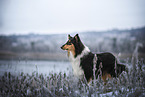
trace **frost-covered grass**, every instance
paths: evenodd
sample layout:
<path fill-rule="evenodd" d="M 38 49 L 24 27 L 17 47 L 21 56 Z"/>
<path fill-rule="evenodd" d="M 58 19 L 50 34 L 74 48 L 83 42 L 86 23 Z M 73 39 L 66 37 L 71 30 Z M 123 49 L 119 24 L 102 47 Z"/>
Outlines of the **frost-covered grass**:
<path fill-rule="evenodd" d="M 128 71 L 121 74 L 119 78 L 113 78 L 112 80 L 108 80 L 108 81 L 105 86 L 99 75 L 97 79 L 88 85 L 85 81 L 86 80 L 77 82 L 73 76 L 72 75 L 68 75 L 64 73 L 60 73 L 58 74 L 54 73 L 50 73 L 49 75 L 38 74 L 38 72 L 37 71 L 32 73 L 31 75 L 22 73 L 18 75 L 13 75 L 9 72 L 0 77 L 0 96 L 4 97 L 7 96 L 12 97 L 10 96 L 16 97 L 25 96 L 44 97 L 42 96 L 49 97 L 63 97 L 61 96 L 70 97 L 83 97 L 81 96 L 88 97 L 105 96 L 109 96 L 126 97 L 124 96 L 133 97 L 137 96 L 136 97 L 140 96 L 141 97 L 145 96 L 145 67 L 143 61 L 132 61 L 132 63 L 127 63 L 129 67 L 131 64 L 131 68 Z"/>
<path fill-rule="evenodd" d="M 22 73 L 18 75 L 14 75 L 13 76 L 11 72 L 6 73 L 2 76 L 0 76 L 0 96 L 5 97 L 21 97 L 25 96 L 30 97 L 28 96 L 35 97 L 84 97 L 98 97 L 102 96 L 117 97 L 145 97 L 145 64 L 143 59 L 139 61 L 138 56 L 138 49 L 137 51 L 138 46 L 136 46 L 136 48 L 133 54 L 131 61 L 126 60 L 125 63 L 128 68 L 128 70 L 127 71 L 122 73 L 118 78 L 113 78 L 106 83 L 103 82 L 99 76 L 89 84 L 87 84 L 85 79 L 77 81 L 76 82 L 76 78 L 73 75 L 64 73 L 51 73 L 48 75 L 39 74 L 37 66 L 36 67 L 36 71 L 31 74 L 26 74 Z"/>

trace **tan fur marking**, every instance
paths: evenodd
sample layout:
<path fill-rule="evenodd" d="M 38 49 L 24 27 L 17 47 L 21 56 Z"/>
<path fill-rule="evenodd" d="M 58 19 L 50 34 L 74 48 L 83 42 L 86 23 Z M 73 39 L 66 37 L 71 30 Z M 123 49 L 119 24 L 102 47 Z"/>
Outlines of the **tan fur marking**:
<path fill-rule="evenodd" d="M 106 73 L 101 76 L 103 77 L 101 77 L 104 82 L 106 82 L 107 74 L 108 73 Z"/>
<path fill-rule="evenodd" d="M 107 74 L 107 76 L 110 80 L 112 78 L 111 75 L 112 74 Z"/>
<path fill-rule="evenodd" d="M 68 51 L 68 58 L 70 55 L 70 51 Z"/>
<path fill-rule="evenodd" d="M 111 79 L 112 78 L 111 75 L 105 72 L 104 72 L 101 78 L 102 78 L 102 79 L 105 83 L 107 78 Z"/>
<path fill-rule="evenodd" d="M 88 84 L 92 79 L 91 77 L 88 81 Z"/>
<path fill-rule="evenodd" d="M 75 48 L 73 44 L 69 45 L 65 45 L 63 46 L 63 50 L 67 50 L 68 52 L 68 57 L 70 55 L 70 51 L 73 55 L 74 57 L 75 55 Z"/>

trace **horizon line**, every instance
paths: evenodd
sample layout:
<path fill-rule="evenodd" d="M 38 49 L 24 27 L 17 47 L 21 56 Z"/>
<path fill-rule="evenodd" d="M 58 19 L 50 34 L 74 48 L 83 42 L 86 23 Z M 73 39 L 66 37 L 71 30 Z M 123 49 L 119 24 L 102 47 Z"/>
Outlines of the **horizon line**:
<path fill-rule="evenodd" d="M 143 26 L 137 27 L 123 28 L 116 28 L 108 29 L 104 30 L 106 29 L 102 30 L 86 30 L 82 31 L 84 30 L 80 31 L 59 31 L 61 32 L 55 31 L 22 31 L 20 32 L 18 31 L 16 32 L 12 31 L 13 32 L 4 33 L 0 33 L 0 36 L 4 36 L 3 35 L 5 36 L 18 35 L 32 35 L 30 34 L 35 35 L 51 35 L 64 34 L 71 33 L 69 34 L 74 33 L 79 33 L 92 32 L 97 32 L 95 33 L 103 32 L 107 32 L 108 31 L 119 30 L 117 31 L 121 30 L 119 31 L 123 30 L 121 31 L 125 30 L 140 29 L 145 27 L 145 25 Z M 21 33 L 24 32 L 26 33 Z M 17 32 L 19 32 L 18 34 Z"/>

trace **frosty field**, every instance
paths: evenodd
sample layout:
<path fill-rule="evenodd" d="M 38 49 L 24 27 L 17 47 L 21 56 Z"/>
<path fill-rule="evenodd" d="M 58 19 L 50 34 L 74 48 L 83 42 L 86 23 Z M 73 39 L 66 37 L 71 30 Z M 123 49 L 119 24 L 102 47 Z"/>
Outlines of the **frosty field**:
<path fill-rule="evenodd" d="M 93 81 L 88 85 L 85 81 L 79 81 L 77 84 L 75 78 L 72 74 L 71 66 L 69 62 L 63 62 L 43 61 L 2 61 L 1 59 L 0 64 L 0 75 L 1 73 L 0 80 L 0 96 L 5 97 L 5 96 L 14 97 L 32 96 L 39 97 L 69 97 L 104 97 L 108 96 L 113 97 L 111 96 L 120 97 L 126 97 L 124 96 L 131 97 L 135 97 L 133 96 L 140 97 L 144 97 L 145 95 L 145 78 L 144 65 L 143 61 L 139 61 L 138 63 L 134 62 L 137 64 L 132 63 L 126 63 L 128 66 L 133 65 L 134 64 L 135 68 L 131 67 L 131 68 L 128 72 L 124 72 L 119 78 L 115 78 L 111 80 L 108 80 L 107 84 L 105 85 L 102 81 L 100 77 L 98 75 L 98 78 Z"/>

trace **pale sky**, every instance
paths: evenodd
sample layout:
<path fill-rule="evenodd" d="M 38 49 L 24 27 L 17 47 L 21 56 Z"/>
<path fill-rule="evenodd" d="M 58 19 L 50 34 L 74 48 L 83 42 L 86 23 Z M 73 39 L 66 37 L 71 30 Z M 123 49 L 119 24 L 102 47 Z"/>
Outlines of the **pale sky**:
<path fill-rule="evenodd" d="M 44 34 L 68 33 L 74 32 L 93 31 L 110 30 L 115 28 L 122 29 L 127 29 L 141 27 L 145 26 L 145 0 L 0 0 L 0 34 L 25 34 L 33 32 L 33 33 Z"/>

